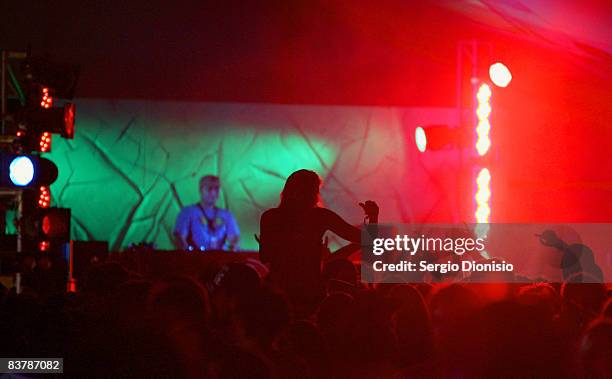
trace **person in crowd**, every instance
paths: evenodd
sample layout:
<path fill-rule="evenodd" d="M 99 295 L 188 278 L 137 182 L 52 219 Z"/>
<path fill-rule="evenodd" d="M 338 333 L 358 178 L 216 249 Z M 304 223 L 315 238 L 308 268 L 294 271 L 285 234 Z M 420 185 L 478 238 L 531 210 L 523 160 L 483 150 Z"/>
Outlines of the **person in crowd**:
<path fill-rule="evenodd" d="M 202 177 L 199 183 L 200 201 L 196 204 L 185 207 L 180 212 L 176 220 L 174 231 L 174 242 L 177 249 L 182 250 L 239 250 L 240 233 L 238 225 L 234 217 L 230 211 L 216 206 L 220 192 L 220 178 L 212 175 L 207 175 Z"/>
<path fill-rule="evenodd" d="M 296 300 L 301 303 L 320 300 L 322 291 L 321 276 L 321 264 L 324 250 L 323 237 L 327 231 L 331 231 L 347 241 L 359 243 L 361 235 L 360 229 L 348 223 L 336 213 L 321 206 L 320 195 L 321 178 L 313 171 L 303 169 L 290 174 L 282 191 L 280 204 L 277 208 L 269 209 L 262 214 L 260 221 L 260 260 L 270 265 L 269 282 L 286 293 L 291 301 Z M 378 223 L 378 206 L 372 200 L 361 204 L 370 223 Z"/>
<path fill-rule="evenodd" d="M 580 349 L 579 349 L 584 377 L 591 379 L 601 379 L 610 377 L 612 370 L 612 359 L 609 358 L 612 356 L 612 319 L 608 318 L 599 318 L 591 323 L 586 329 L 580 342 Z"/>

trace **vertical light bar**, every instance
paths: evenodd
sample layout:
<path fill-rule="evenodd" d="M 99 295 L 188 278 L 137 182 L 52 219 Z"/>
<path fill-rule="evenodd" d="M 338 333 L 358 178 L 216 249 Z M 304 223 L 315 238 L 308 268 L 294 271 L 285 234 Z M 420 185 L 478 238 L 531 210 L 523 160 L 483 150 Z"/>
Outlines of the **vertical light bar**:
<path fill-rule="evenodd" d="M 488 152 L 491 145 L 491 142 L 489 134 L 491 126 L 490 127 L 489 116 L 491 112 L 490 100 L 491 94 L 491 90 L 488 84 L 482 84 L 479 88 L 476 96 L 477 98 L 478 104 L 476 112 L 478 123 L 476 128 L 477 140 L 475 147 L 479 156 L 483 156 Z"/>
<path fill-rule="evenodd" d="M 476 114 L 477 118 L 476 135 L 476 142 L 475 147 L 477 154 L 481 157 L 487 154 L 491 145 L 490 132 L 491 126 L 489 120 L 491 110 L 490 99 L 492 94 L 489 85 L 485 83 L 480 86 L 476 94 L 477 102 Z M 478 171 L 476 179 L 476 190 L 475 199 L 476 205 L 475 216 L 475 220 L 477 224 L 475 231 L 477 237 L 486 237 L 489 230 L 489 225 L 491 210 L 490 205 L 491 189 L 490 185 L 491 179 L 491 174 L 488 168 L 484 167 Z"/>
<path fill-rule="evenodd" d="M 476 181 L 477 187 L 477 191 L 475 197 L 477 207 L 475 213 L 476 223 L 489 223 L 490 210 L 489 201 L 491 195 L 490 186 L 491 175 L 487 168 L 482 168 L 479 172 Z"/>

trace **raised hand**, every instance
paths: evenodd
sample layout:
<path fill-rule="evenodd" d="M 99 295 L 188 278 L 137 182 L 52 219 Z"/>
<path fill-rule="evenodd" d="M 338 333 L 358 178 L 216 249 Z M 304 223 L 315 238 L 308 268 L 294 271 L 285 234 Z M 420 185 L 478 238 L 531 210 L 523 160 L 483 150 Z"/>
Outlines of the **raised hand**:
<path fill-rule="evenodd" d="M 546 230 L 541 234 L 536 234 L 542 244 L 546 246 L 554 247 L 561 250 L 566 247 L 566 244 L 558 237 L 554 231 L 550 230 Z"/>
<path fill-rule="evenodd" d="M 378 221 L 379 208 L 376 202 L 369 200 L 364 203 L 359 203 L 360 207 L 361 206 L 365 213 L 367 218 L 370 223 L 377 223 Z"/>

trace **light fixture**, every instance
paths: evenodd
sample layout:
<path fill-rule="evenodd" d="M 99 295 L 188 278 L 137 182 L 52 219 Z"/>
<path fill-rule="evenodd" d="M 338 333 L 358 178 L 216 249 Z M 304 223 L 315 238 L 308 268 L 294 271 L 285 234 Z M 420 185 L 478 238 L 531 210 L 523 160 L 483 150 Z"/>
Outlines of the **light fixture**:
<path fill-rule="evenodd" d="M 491 80 L 496 86 L 501 87 L 507 87 L 512 80 L 512 76 L 509 69 L 502 63 L 498 62 L 491 65 L 489 69 L 489 75 Z"/>
<path fill-rule="evenodd" d="M 16 156 L 11 162 L 9 166 L 9 179 L 13 185 L 23 187 L 29 185 L 34 179 L 35 171 L 34 164 L 31 158 L 27 156 Z"/>

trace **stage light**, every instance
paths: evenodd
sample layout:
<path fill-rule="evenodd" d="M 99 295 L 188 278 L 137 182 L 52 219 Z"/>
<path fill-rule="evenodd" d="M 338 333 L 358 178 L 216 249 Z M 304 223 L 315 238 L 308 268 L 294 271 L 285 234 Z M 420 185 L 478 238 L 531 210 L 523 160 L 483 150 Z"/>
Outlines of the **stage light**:
<path fill-rule="evenodd" d="M 40 134 L 39 141 L 39 151 L 42 152 L 50 152 L 51 148 L 52 137 L 51 133 L 47 132 L 43 132 Z"/>
<path fill-rule="evenodd" d="M 49 208 L 51 200 L 51 196 L 50 192 L 49 187 L 45 186 L 41 186 L 39 190 L 39 197 L 38 204 L 40 208 Z"/>
<path fill-rule="evenodd" d="M 44 252 L 49 250 L 50 246 L 50 242 L 48 241 L 40 241 L 39 244 L 39 251 Z"/>
<path fill-rule="evenodd" d="M 488 223 L 491 211 L 490 209 L 489 202 L 491 195 L 490 185 L 491 177 L 489 170 L 486 168 L 482 168 L 479 172 L 476 179 L 477 189 L 475 197 L 477 208 L 475 212 L 475 218 L 477 223 Z"/>
<path fill-rule="evenodd" d="M 50 208 L 41 210 L 40 229 L 40 235 L 43 240 L 62 242 L 66 242 L 70 240 L 71 210 L 68 208 Z"/>
<path fill-rule="evenodd" d="M 41 101 L 40 103 L 41 107 L 42 107 L 46 109 L 51 108 L 53 104 L 53 98 L 50 93 L 48 87 L 43 87 L 41 91 L 42 93 Z"/>
<path fill-rule="evenodd" d="M 59 134 L 63 137 L 69 139 L 74 138 L 74 127 L 76 106 L 72 103 L 67 103 L 62 107 L 57 107 L 49 108 L 39 107 L 31 109 L 24 109 L 17 113 L 16 118 L 19 122 L 32 127 L 33 131 L 45 131 L 49 133 L 54 133 Z"/>
<path fill-rule="evenodd" d="M 9 166 L 9 179 L 13 185 L 23 187 L 28 185 L 33 182 L 35 171 L 34 164 L 31 158 L 27 156 L 16 156 L 11 162 Z"/>
<path fill-rule="evenodd" d="M 425 131 L 422 127 L 418 126 L 415 130 L 415 140 L 417 147 L 417 149 L 421 152 L 425 152 L 425 151 L 427 147 L 427 139 Z"/>
<path fill-rule="evenodd" d="M 510 71 L 503 63 L 498 62 L 491 65 L 489 69 L 489 75 L 491 80 L 496 86 L 501 87 L 506 87 L 511 82 L 512 78 Z"/>
<path fill-rule="evenodd" d="M 491 141 L 489 137 L 490 127 L 488 120 L 483 120 L 485 121 L 480 122 L 476 130 L 479 137 L 477 141 L 475 146 L 477 151 L 480 156 L 484 155 L 489 149 L 491 145 Z"/>
<path fill-rule="evenodd" d="M 69 139 L 74 139 L 74 132 L 75 128 L 74 127 L 76 107 L 73 103 L 67 103 L 64 107 L 64 129 L 62 133 L 61 132 L 62 137 Z"/>
<path fill-rule="evenodd" d="M 17 188 L 48 186 L 56 180 L 58 175 L 58 168 L 51 160 L 34 155 L 21 155 L 10 153 L 0 153 L 0 188 Z"/>
<path fill-rule="evenodd" d="M 32 130 L 28 131 L 19 131 L 16 133 L 16 137 L 13 141 L 13 150 L 18 152 L 21 154 L 28 154 L 35 152 L 47 153 L 51 151 L 52 143 L 52 133 L 45 131 L 41 131 Z"/>
<path fill-rule="evenodd" d="M 477 139 L 475 147 L 479 156 L 483 156 L 488 152 L 491 145 L 491 141 L 489 135 L 491 127 L 488 119 L 491 112 L 490 100 L 491 94 L 491 90 L 488 84 L 481 84 L 476 95 L 478 105 L 476 111 L 478 122 L 476 129 Z"/>
<path fill-rule="evenodd" d="M 460 128 L 452 128 L 447 125 L 441 124 L 439 125 L 427 125 L 422 127 L 420 126 L 415 129 L 415 141 L 417 149 L 421 152 L 440 150 L 450 146 L 457 147 L 466 145 L 466 132 Z"/>

